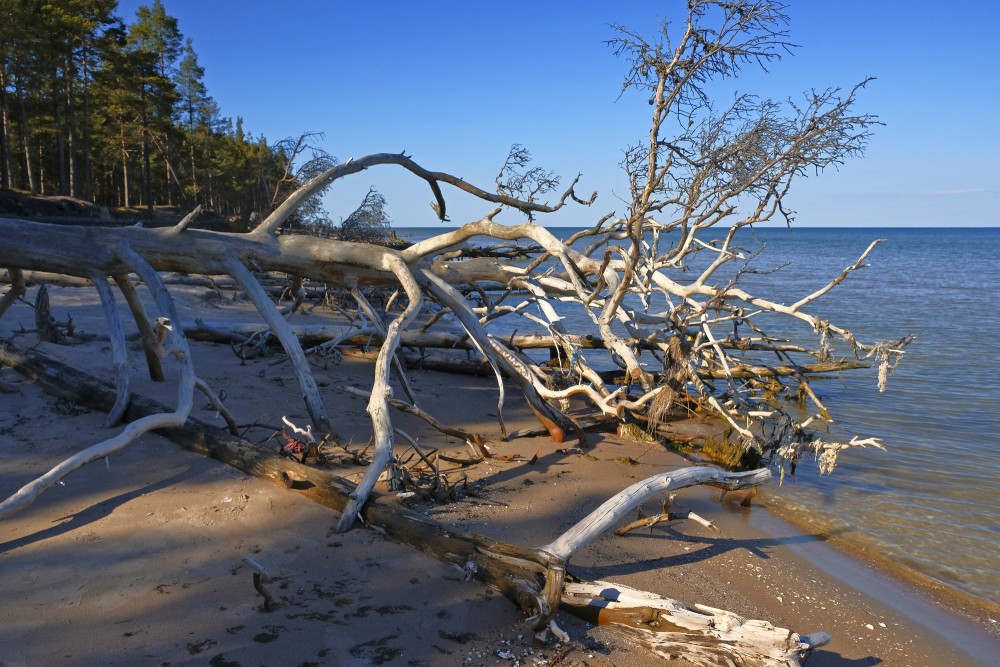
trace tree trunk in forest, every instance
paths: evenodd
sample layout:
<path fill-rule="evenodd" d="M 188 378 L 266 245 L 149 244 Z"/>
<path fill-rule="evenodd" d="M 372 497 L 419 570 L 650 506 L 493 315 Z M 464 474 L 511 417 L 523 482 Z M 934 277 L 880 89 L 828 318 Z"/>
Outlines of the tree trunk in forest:
<path fill-rule="evenodd" d="M 92 199 L 94 190 L 92 181 L 93 177 L 92 171 L 91 152 L 92 141 L 91 128 L 90 90 L 89 82 L 90 56 L 89 45 L 85 43 L 83 48 L 82 59 L 82 80 L 83 115 L 82 138 L 83 148 L 81 156 L 81 181 L 80 196 L 85 199 Z"/>
<path fill-rule="evenodd" d="M 53 113 L 55 121 L 56 158 L 58 183 L 56 191 L 59 195 L 65 196 L 69 194 L 67 171 L 66 141 L 67 135 L 66 130 L 65 109 L 60 105 L 58 95 L 53 101 Z"/>
<path fill-rule="evenodd" d="M 9 117 L 6 69 L 0 65 L 0 190 L 11 189 L 11 166 L 10 162 Z"/>
<path fill-rule="evenodd" d="M 16 93 L 19 105 L 20 120 L 25 170 L 25 177 L 31 194 L 34 195 L 38 193 L 38 188 L 32 164 L 32 154 L 31 131 L 26 109 L 25 100 L 25 94 L 19 78 L 16 84 Z"/>
<path fill-rule="evenodd" d="M 120 127 L 119 143 L 120 147 L 120 156 L 122 164 L 123 203 L 124 208 L 129 208 L 131 204 L 130 201 L 129 184 L 128 167 L 128 153 L 124 135 L 124 127 L 123 123 Z"/>
<path fill-rule="evenodd" d="M 75 121 L 77 112 L 75 106 L 74 85 L 75 77 L 72 73 L 73 69 L 71 57 L 67 70 L 72 74 L 67 76 L 66 93 L 66 101 L 65 124 L 67 156 L 68 161 L 67 168 L 68 185 L 67 192 L 69 196 L 74 198 L 78 196 L 78 181 L 79 177 L 77 166 Z"/>
<path fill-rule="evenodd" d="M 150 136 L 151 130 L 148 110 L 147 107 L 147 93 L 145 85 L 140 86 L 142 111 L 141 113 L 142 135 L 142 161 L 143 159 L 142 180 L 144 205 L 146 206 L 147 213 L 152 220 L 154 206 L 152 196 L 152 178 Z"/>

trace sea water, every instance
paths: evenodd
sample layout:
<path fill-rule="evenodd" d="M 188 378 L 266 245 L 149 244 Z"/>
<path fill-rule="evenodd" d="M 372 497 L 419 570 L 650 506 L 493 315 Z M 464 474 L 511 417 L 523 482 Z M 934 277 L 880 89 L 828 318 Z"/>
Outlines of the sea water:
<path fill-rule="evenodd" d="M 856 448 L 842 454 L 832 476 L 820 476 L 815 465 L 803 461 L 794 477 L 772 486 L 769 502 L 807 518 L 820 529 L 890 561 L 977 597 L 1000 603 L 1000 290 L 1000 229 L 956 228 L 780 228 L 741 231 L 738 239 L 748 255 L 759 250 L 739 284 L 756 295 L 789 305 L 821 288 L 857 260 L 873 239 L 884 239 L 865 260 L 868 267 L 852 272 L 842 284 L 803 310 L 851 331 L 863 342 L 895 340 L 909 334 L 916 336 L 882 394 L 878 389 L 874 370 L 846 372 L 839 377 L 815 381 L 812 385 L 836 421 L 822 437 L 845 441 L 854 436 L 880 438 L 889 451 Z M 445 230 L 440 228 L 398 229 L 401 236 L 416 241 Z M 568 331 L 586 331 L 580 312 L 568 309 Z M 834 340 L 835 356 L 851 356 L 846 344 Z M 556 237 L 567 238 L 575 229 L 552 228 Z M 807 326 L 787 331 L 798 336 L 810 334 Z M 522 334 L 529 330 L 523 319 L 516 324 Z M 813 347 L 813 338 L 802 338 L 807 347 Z M 721 272 L 720 282 L 733 274 Z"/>

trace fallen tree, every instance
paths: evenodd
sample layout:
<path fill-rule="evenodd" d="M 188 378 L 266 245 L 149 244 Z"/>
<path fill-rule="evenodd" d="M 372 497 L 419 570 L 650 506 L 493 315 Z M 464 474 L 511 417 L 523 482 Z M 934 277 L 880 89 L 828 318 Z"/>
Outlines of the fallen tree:
<path fill-rule="evenodd" d="M 551 621 L 560 607 L 595 624 L 613 624 L 664 657 L 681 651 L 692 664 L 718 665 L 720 660 L 735 659 L 747 667 L 771 665 L 798 666 L 812 651 L 830 641 L 825 633 L 800 634 L 724 610 L 696 605 L 694 610 L 677 601 L 615 583 L 583 581 L 567 570 L 572 555 L 615 525 L 643 501 L 700 483 L 729 491 L 767 483 L 771 473 L 765 469 L 733 474 L 712 467 L 693 467 L 663 473 L 634 484 L 602 504 L 556 540 L 541 547 L 526 547 L 463 531 L 436 522 L 387 495 L 374 494 L 359 513 L 365 525 L 448 564 L 504 594 L 527 615 L 526 624 L 534 632 L 560 631 Z M 179 423 L 165 424 L 157 431 L 184 448 L 218 460 L 247 473 L 273 481 L 342 513 L 349 504 L 355 487 L 331 472 L 296 462 L 191 417 Z M 101 412 L 115 404 L 116 390 L 100 380 L 45 355 L 0 342 L 0 360 L 53 395 Z M 123 416 L 133 425 L 165 414 L 168 408 L 150 399 L 136 395 Z"/>
<path fill-rule="evenodd" d="M 850 446 L 881 445 L 873 438 L 827 443 L 813 434 L 831 418 L 809 381 L 813 375 L 877 365 L 881 388 L 911 339 L 868 343 L 813 310 L 819 300 L 865 264 L 877 240 L 824 285 L 789 304 L 746 291 L 741 284 L 757 258 L 740 247 L 738 232 L 777 218 L 792 222 L 785 200 L 794 180 L 862 153 L 877 119 L 853 109 L 866 80 L 848 91 L 814 91 L 788 105 L 744 95 L 718 110 L 707 95 L 708 82 L 736 75 L 745 64 L 773 60 L 789 48 L 781 6 L 768 2 L 695 0 L 678 31 L 666 24 L 654 40 L 619 26 L 610 44 L 629 63 L 623 91 L 638 90 L 653 110 L 648 140 L 626 149 L 623 165 L 631 186 L 627 212 L 608 215 L 563 242 L 534 219 L 572 204 L 592 205 L 596 198 L 577 195 L 578 176 L 551 204 L 539 200 L 558 185 L 549 173 L 528 167 L 527 154 L 515 145 L 491 192 L 446 172 L 431 171 L 404 154 L 378 153 L 332 166 L 296 190 L 248 233 L 223 233 L 192 228 L 198 209 L 170 228 L 67 226 L 0 218 L 0 266 L 8 270 L 11 285 L 0 301 L 0 315 L 27 293 L 26 272 L 36 279 L 46 273 L 90 281 L 105 306 L 118 387 L 108 421 L 116 422 L 135 401 L 124 369 L 125 335 L 107 278 L 114 280 L 134 319 L 151 378 L 163 380 L 165 367 L 176 369 L 179 379 L 176 405 L 129 423 L 121 432 L 59 465 L 0 504 L 0 518 L 26 506 L 47 484 L 157 428 L 178 428 L 189 422 L 193 391 L 199 388 L 224 412 L 225 407 L 196 373 L 187 346 L 187 337 L 161 273 L 226 277 L 245 294 L 292 367 L 310 419 L 307 437 L 335 441 L 337 424 L 311 371 L 308 357 L 351 342 L 339 334 L 307 349 L 285 318 L 303 301 L 306 287 L 340 288 L 356 304 L 355 335 L 379 342 L 368 399 L 373 446 L 371 462 L 357 486 L 344 493 L 338 530 L 348 530 L 360 515 L 391 458 L 396 439 L 389 408 L 418 407 L 410 390 L 400 346 L 436 336 L 476 352 L 497 377 L 499 430 L 507 438 L 503 415 L 507 384 L 517 389 L 554 443 L 584 432 L 568 410 L 571 397 L 585 401 L 594 411 L 621 425 L 646 424 L 650 430 L 691 409 L 725 421 L 733 444 L 785 469 L 807 453 L 815 453 L 825 473 L 833 468 L 838 452 Z M 331 183 L 378 166 L 395 166 L 428 183 L 437 217 L 446 221 L 445 185 L 497 207 L 478 220 L 401 249 L 280 232 L 290 214 Z M 503 254 L 461 260 L 472 240 L 530 242 L 536 256 L 523 260 Z M 292 305 L 280 308 L 261 279 L 277 275 L 287 278 Z M 532 327 L 552 357 L 541 362 L 525 351 L 532 346 L 510 332 Z M 807 326 L 814 333 L 809 342 L 790 342 L 778 320 Z M 527 215 L 525 223 L 505 225 L 495 219 L 505 207 Z M 443 312 L 454 316 L 463 333 L 433 329 Z M 157 312 L 149 316 L 136 292 L 142 284 L 152 292 Z M 377 309 L 369 291 L 374 287 L 392 292 Z M 543 597 L 551 608 L 559 592 L 551 585 Z M 569 558 L 554 542 L 550 557 Z M 605 354 L 613 375 L 593 354 Z M 796 397 L 796 409 L 788 410 L 784 397 Z M 213 335 L 244 334 L 213 328 Z M 422 317 L 431 303 L 437 313 Z"/>

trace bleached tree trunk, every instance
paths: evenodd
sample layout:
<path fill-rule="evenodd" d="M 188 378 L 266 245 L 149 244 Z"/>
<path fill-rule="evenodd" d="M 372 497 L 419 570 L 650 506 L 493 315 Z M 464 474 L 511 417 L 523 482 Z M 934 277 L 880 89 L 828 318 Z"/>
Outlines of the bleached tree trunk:
<path fill-rule="evenodd" d="M 540 549 L 507 543 L 440 524 L 386 496 L 375 494 L 360 511 L 366 525 L 389 537 L 448 564 L 504 594 L 524 611 L 529 630 L 545 630 L 559 607 L 595 624 L 609 624 L 663 657 L 678 653 L 696 664 L 715 665 L 732 661 L 748 667 L 799 666 L 805 655 L 830 640 L 824 633 L 801 635 L 763 621 L 747 619 L 728 611 L 697 605 L 692 609 L 676 600 L 611 582 L 565 581 L 570 550 L 582 548 L 581 529 L 593 537 L 614 522 L 593 518 L 609 516 L 601 507 L 553 544 L 576 545 L 562 550 L 568 558 L 560 558 L 548 547 Z M 159 431 L 182 447 L 224 462 L 244 472 L 270 480 L 342 513 L 350 502 L 354 486 L 327 471 L 295 462 L 190 417 L 182 425 L 172 425 Z M 115 401 L 115 389 L 48 356 L 0 343 L 0 361 L 35 381 L 46 391 L 98 410 L 107 410 Z M 709 468 L 690 468 L 674 471 L 668 483 L 659 476 L 632 486 L 601 505 L 619 507 L 660 496 L 664 490 L 703 482 L 727 488 L 739 488 L 768 479 L 759 471 L 749 475 L 735 475 Z M 134 424 L 166 413 L 169 409 L 138 395 L 129 407 L 126 418 Z M 649 493 L 635 492 L 636 486 L 647 489 Z"/>
<path fill-rule="evenodd" d="M 193 404 L 193 394 L 196 378 L 187 341 L 179 327 L 173 327 L 170 323 L 179 321 L 173 301 L 157 273 L 143 258 L 127 247 L 117 248 L 118 259 L 141 276 L 151 291 L 158 307 L 164 315 L 161 323 L 170 348 L 170 356 L 178 367 L 177 403 L 174 410 L 151 414 L 129 424 L 119 433 L 99 443 L 90 446 L 59 464 L 40 477 L 24 486 L 0 504 L 0 519 L 20 510 L 32 502 L 43 491 L 69 474 L 90 462 L 106 457 L 120 450 L 150 431 L 162 428 L 180 426 L 188 420 Z M 120 386 L 111 414 L 122 411 L 127 399 Z M 103 277 L 96 277 L 95 285 L 102 284 L 109 291 Z M 102 300 L 110 297 L 102 291 Z M 116 374 L 120 379 L 121 374 L 116 367 Z"/>

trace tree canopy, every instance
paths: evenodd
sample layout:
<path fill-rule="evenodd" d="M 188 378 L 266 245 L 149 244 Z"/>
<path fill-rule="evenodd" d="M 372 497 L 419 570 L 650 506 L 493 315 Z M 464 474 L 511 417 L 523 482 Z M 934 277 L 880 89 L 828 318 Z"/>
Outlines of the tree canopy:
<path fill-rule="evenodd" d="M 67 4 L 26 0 L 3 3 L 0 13 L 0 153 L 0 190 L 20 189 L 34 194 L 72 196 L 112 208 L 171 206 L 190 208 L 199 204 L 221 215 L 247 219 L 253 214 L 266 215 L 279 200 L 301 184 L 296 180 L 329 166 L 329 162 L 311 160 L 304 173 L 293 163 L 308 146 L 297 140 L 270 141 L 246 132 L 242 119 L 225 117 L 209 93 L 192 39 L 184 37 L 175 18 L 168 15 L 160 0 L 139 8 L 130 25 L 116 14 L 117 0 L 81 0 Z M 324 212 L 314 208 L 301 214 L 314 223 Z"/>

